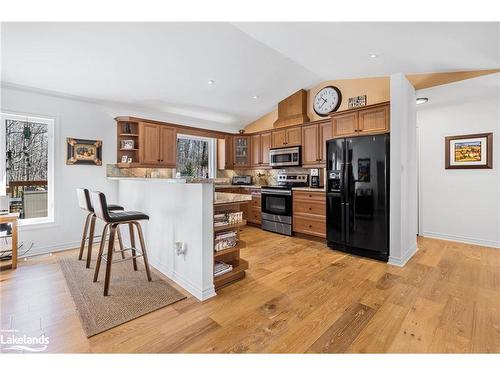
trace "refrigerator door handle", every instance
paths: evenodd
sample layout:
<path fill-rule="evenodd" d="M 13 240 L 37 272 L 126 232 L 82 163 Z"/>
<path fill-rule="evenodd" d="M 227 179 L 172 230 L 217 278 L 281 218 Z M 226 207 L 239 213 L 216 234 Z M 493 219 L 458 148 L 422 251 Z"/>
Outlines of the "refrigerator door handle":
<path fill-rule="evenodd" d="M 346 220 L 345 231 L 346 243 L 349 243 L 350 241 L 350 234 L 349 236 L 350 228 L 350 203 L 345 203 Z"/>
<path fill-rule="evenodd" d="M 345 242 L 345 227 L 346 229 L 345 222 L 345 203 L 343 202 L 341 202 L 341 226 L 342 230 L 341 241 L 344 242 Z"/>

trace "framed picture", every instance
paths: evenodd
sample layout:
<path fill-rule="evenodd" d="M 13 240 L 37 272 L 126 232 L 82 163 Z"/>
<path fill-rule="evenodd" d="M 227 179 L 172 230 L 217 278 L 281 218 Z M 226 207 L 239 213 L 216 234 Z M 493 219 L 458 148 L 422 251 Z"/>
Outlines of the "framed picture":
<path fill-rule="evenodd" d="M 127 163 L 128 161 L 128 157 L 125 155 L 124 154 L 121 158 L 121 162 L 123 163 Z"/>
<path fill-rule="evenodd" d="M 98 140 L 90 140 L 71 138 L 67 138 L 67 157 L 66 164 L 71 165 L 75 164 L 79 164 L 102 165 L 102 141 Z"/>
<path fill-rule="evenodd" d="M 122 140 L 120 146 L 121 149 L 134 149 L 134 140 Z"/>
<path fill-rule="evenodd" d="M 473 134 L 457 136 L 451 136 L 445 137 L 445 169 L 492 169 L 493 154 L 493 133 L 483 133 L 481 134 Z"/>

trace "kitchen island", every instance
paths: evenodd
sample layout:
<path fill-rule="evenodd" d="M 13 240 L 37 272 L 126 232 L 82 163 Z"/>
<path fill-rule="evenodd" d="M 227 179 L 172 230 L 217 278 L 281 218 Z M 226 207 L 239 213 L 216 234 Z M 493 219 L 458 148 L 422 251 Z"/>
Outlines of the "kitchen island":
<path fill-rule="evenodd" d="M 214 205 L 226 202 L 233 204 L 250 201 L 252 196 L 243 194 L 219 193 L 214 193 L 214 186 L 215 180 L 207 179 L 164 179 L 111 177 L 118 182 L 118 201 L 128 210 L 137 210 L 145 213 L 150 217 L 149 221 L 143 223 L 143 227 L 150 264 L 156 269 L 178 284 L 200 300 L 205 300 L 216 295 L 214 284 Z M 124 242 L 129 242 L 127 234 L 123 231 Z"/>

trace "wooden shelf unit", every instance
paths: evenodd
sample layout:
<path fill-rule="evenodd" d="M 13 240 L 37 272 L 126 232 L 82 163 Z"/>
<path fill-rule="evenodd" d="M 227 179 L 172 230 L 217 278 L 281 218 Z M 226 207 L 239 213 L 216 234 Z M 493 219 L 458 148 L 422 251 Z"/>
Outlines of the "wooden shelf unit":
<path fill-rule="evenodd" d="M 246 220 L 241 221 L 243 222 L 221 226 L 214 226 L 214 266 L 216 261 L 221 261 L 228 264 L 232 264 L 233 268 L 231 271 L 219 276 L 214 276 L 214 285 L 216 290 L 220 289 L 236 281 L 243 279 L 245 276 L 245 272 L 248 268 L 248 262 L 240 257 L 240 250 L 246 247 L 246 243 L 240 239 L 240 228 L 246 225 Z M 228 231 L 237 231 L 237 245 L 233 247 L 218 251 L 215 251 L 215 239 L 216 235 Z M 237 202 L 239 203 L 223 204 L 214 204 L 214 215 L 224 213 L 239 212 L 243 211 L 243 206 L 249 204 L 246 202 Z"/>
<path fill-rule="evenodd" d="M 124 168 L 137 167 L 139 160 L 139 123 L 131 121 L 117 121 L 117 163 L 119 168 Z M 130 139 L 134 141 L 134 149 L 125 149 L 121 147 L 121 141 Z M 122 163 L 122 156 L 132 157 L 132 163 Z"/>

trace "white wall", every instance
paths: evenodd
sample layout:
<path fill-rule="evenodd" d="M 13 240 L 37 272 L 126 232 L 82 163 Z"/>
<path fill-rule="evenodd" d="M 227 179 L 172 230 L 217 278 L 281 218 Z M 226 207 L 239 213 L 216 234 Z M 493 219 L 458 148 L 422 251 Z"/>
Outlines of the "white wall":
<path fill-rule="evenodd" d="M 479 86 L 471 87 L 472 82 L 463 82 L 420 91 L 418 96 L 429 96 L 429 105 L 423 105 L 418 108 L 417 122 L 419 129 L 419 169 L 420 235 L 494 247 L 500 247 L 500 97 L 498 86 L 496 92 L 489 91 L 486 97 L 482 95 L 462 101 L 461 93 L 464 86 L 468 86 L 467 96 L 479 89 L 478 94 L 482 92 Z M 444 136 L 480 133 L 493 132 L 493 169 L 445 170 Z M 450 101 L 443 101 L 447 97 Z"/>
<path fill-rule="evenodd" d="M 417 187 L 416 136 L 415 90 L 402 73 L 391 75 L 390 91 L 391 103 L 390 119 L 391 123 L 390 158 L 390 249 L 389 264 L 403 266 L 411 257 L 417 249 L 416 237 L 417 233 L 417 219 L 418 215 L 417 204 Z"/>
<path fill-rule="evenodd" d="M 148 180 L 142 179 L 120 179 L 119 184 L 119 201 L 132 210 L 137 210 L 148 214 L 151 220 L 140 222 L 143 228 L 150 264 L 158 270 L 180 285 L 201 301 L 215 296 L 213 277 L 213 184 L 173 183 L 159 179 Z M 177 255 L 175 245 L 176 241 L 182 241 L 186 246 L 186 254 Z M 128 243 L 128 234 L 122 231 L 125 243 Z"/>
<path fill-rule="evenodd" d="M 33 242 L 34 246 L 29 255 L 79 246 L 85 215 L 77 206 L 75 188 L 84 187 L 105 192 L 109 197 L 110 202 L 116 201 L 117 195 L 116 181 L 107 181 L 105 164 L 115 162 L 116 148 L 116 129 L 112 114 L 102 106 L 86 102 L 67 99 L 21 90 L 2 87 L 1 112 L 27 114 L 55 119 L 55 142 L 54 179 L 55 223 L 20 227 L 20 242 L 25 243 L 24 249 Z M 93 139 L 99 139 L 103 141 L 103 166 L 77 165 L 66 165 L 66 137 Z"/>

